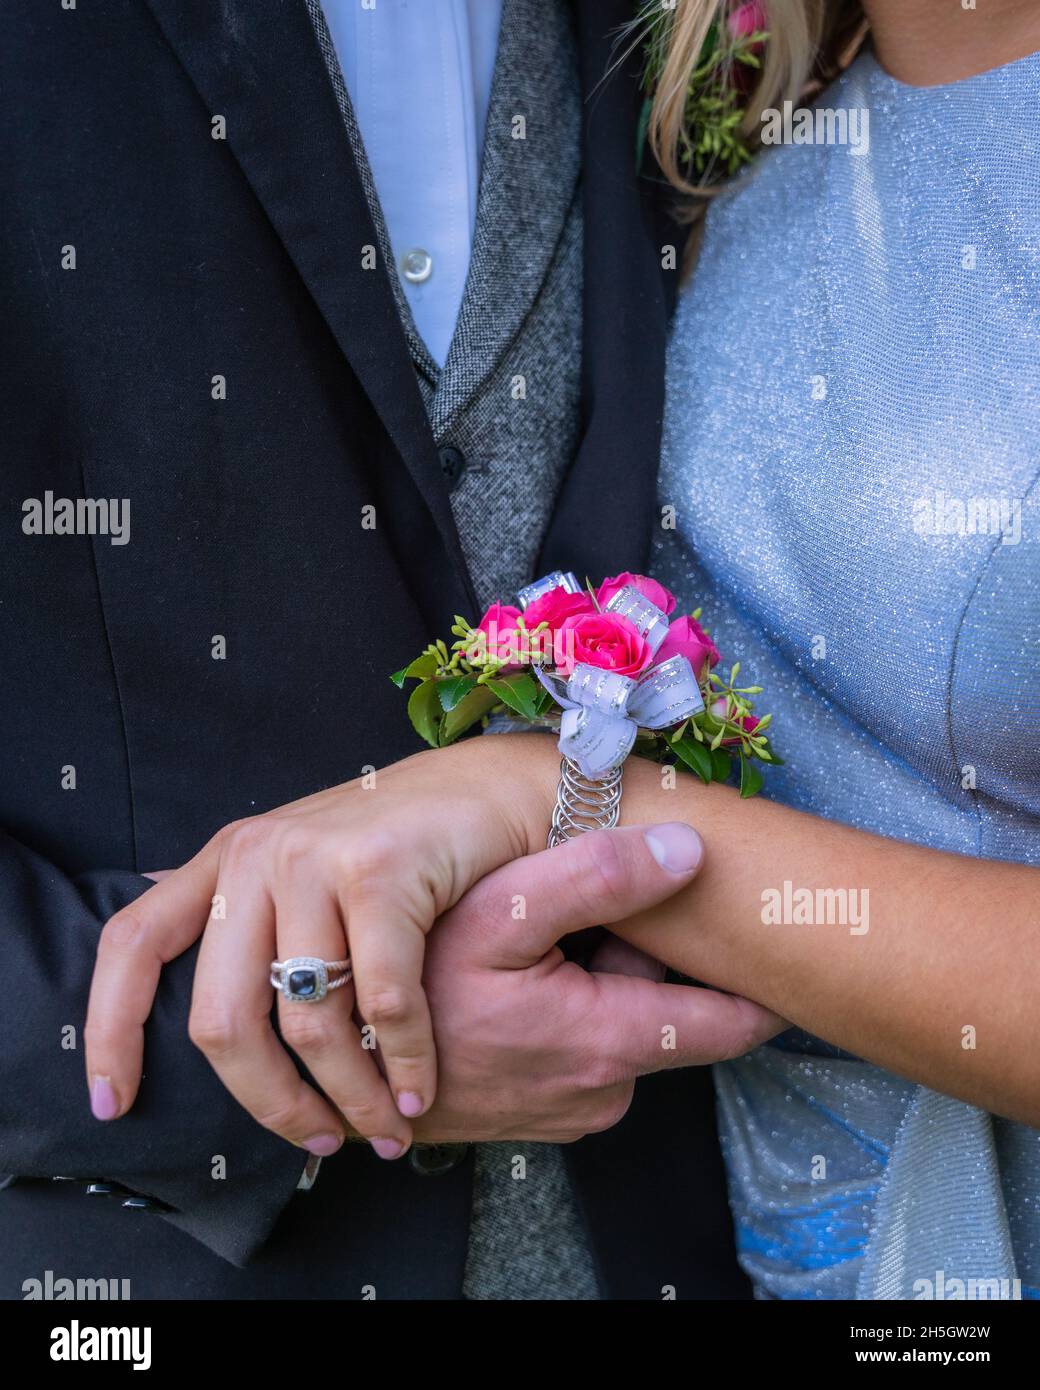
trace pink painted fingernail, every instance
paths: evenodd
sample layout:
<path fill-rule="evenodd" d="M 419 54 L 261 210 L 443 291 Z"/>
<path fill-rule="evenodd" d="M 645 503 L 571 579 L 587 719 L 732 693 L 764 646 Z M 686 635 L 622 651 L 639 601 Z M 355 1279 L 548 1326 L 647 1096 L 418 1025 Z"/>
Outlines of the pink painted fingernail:
<path fill-rule="evenodd" d="M 320 1134 L 302 1142 L 302 1147 L 309 1152 L 317 1156 L 329 1156 L 337 1151 L 341 1146 L 343 1142 L 342 1136 L 331 1134 Z"/>
<path fill-rule="evenodd" d="M 397 1159 L 404 1151 L 404 1145 L 396 1139 L 376 1138 L 370 1141 L 373 1149 L 380 1158 L 387 1160 Z"/>
<path fill-rule="evenodd" d="M 92 1083 L 90 1099 L 91 1109 L 95 1118 L 102 1121 L 107 1121 L 116 1118 L 119 1112 L 119 1101 L 108 1077 L 95 1076 Z"/>
<path fill-rule="evenodd" d="M 699 835 L 688 825 L 679 821 L 655 826 L 645 832 L 645 841 L 651 853 L 662 867 L 673 873 L 687 873 L 697 868 L 703 856 L 703 845 Z"/>
<path fill-rule="evenodd" d="M 420 1115 L 423 1109 L 423 1102 L 421 1096 L 416 1093 L 408 1091 L 398 1093 L 398 1109 L 403 1116 L 411 1118 Z"/>

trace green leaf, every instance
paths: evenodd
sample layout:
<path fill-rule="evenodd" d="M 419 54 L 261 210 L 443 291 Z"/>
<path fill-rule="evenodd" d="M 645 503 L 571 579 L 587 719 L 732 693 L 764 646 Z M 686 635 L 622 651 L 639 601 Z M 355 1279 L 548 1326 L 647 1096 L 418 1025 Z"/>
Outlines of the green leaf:
<path fill-rule="evenodd" d="M 727 780 L 732 769 L 730 755 L 721 748 L 711 752 L 710 756 L 713 770 L 713 780 L 717 782 L 723 782 Z"/>
<path fill-rule="evenodd" d="M 503 704 L 530 721 L 537 717 L 538 696 L 543 687 L 528 673 L 521 673 L 510 677 L 488 680 L 486 684 Z"/>
<path fill-rule="evenodd" d="M 439 658 L 434 653 L 425 653 L 414 660 L 406 667 L 391 675 L 390 679 L 401 689 L 406 678 L 428 679 L 436 673 L 439 665 Z"/>
<path fill-rule="evenodd" d="M 489 689 L 487 685 L 478 685 L 463 697 L 450 713 L 446 714 L 440 728 L 439 746 L 446 746 L 454 741 L 474 724 L 486 715 L 497 702 L 497 698 Z"/>
<path fill-rule="evenodd" d="M 477 686 L 477 676 L 470 674 L 463 674 L 435 682 L 441 709 L 447 714 L 455 709 L 467 693 Z"/>
<path fill-rule="evenodd" d="M 697 774 L 706 785 L 711 783 L 713 772 L 711 755 L 704 746 L 691 739 L 684 739 L 678 743 L 672 745 L 677 755 L 691 770 Z"/>
<path fill-rule="evenodd" d="M 434 681 L 424 680 L 413 690 L 408 702 L 408 713 L 412 723 L 418 734 L 432 747 L 440 746 L 441 723 L 443 716 Z"/>
<path fill-rule="evenodd" d="M 544 687 L 540 687 L 539 694 L 535 705 L 536 713 L 539 717 L 545 716 L 554 709 L 560 708 L 549 690 Z"/>
<path fill-rule="evenodd" d="M 763 776 L 759 769 L 748 759 L 744 758 L 741 762 L 740 779 L 740 797 L 746 799 L 756 794 L 763 784 Z"/>

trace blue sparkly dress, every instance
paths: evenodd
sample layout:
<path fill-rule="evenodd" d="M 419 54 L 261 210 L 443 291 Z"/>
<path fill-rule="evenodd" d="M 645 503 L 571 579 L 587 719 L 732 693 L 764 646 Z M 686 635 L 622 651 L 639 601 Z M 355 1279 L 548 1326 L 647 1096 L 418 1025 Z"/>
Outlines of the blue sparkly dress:
<path fill-rule="evenodd" d="M 962 854 L 1040 864 L 1040 53 L 946 87 L 910 88 L 886 74 L 866 51 L 817 104 L 869 110 L 869 150 L 837 145 L 779 145 L 711 206 L 697 268 L 678 308 L 670 354 L 660 504 L 675 507 L 676 524 L 656 538 L 654 572 L 689 604 L 700 603 L 721 651 L 764 689 L 784 767 L 767 772 L 767 795 L 792 806 L 880 834 Z M 715 1071 L 721 1130 L 741 1260 L 762 1298 L 1040 1297 L 1040 1134 L 910 1083 L 794 1031 Z M 936 903 L 934 932 L 943 933 L 943 903 Z"/>

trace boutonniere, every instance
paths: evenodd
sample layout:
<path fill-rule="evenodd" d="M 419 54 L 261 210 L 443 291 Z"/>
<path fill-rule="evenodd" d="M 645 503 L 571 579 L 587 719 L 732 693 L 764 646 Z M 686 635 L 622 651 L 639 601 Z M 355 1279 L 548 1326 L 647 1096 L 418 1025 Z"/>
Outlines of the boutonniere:
<path fill-rule="evenodd" d="M 675 615 L 676 597 L 651 578 L 626 572 L 605 580 L 596 588 L 581 585 L 572 573 L 554 572 L 521 591 L 518 606 L 494 604 L 475 627 L 457 616 L 451 644 L 439 639 L 391 679 L 401 688 L 409 678 L 416 681 L 407 705 L 415 731 L 434 748 L 449 745 L 474 725 L 495 714 L 557 733 L 562 762 L 561 798 L 553 828 L 556 844 L 575 830 L 615 822 L 620 798 L 622 764 L 631 752 L 696 774 L 705 783 L 733 780 L 746 798 L 762 787 L 761 763 L 780 763 L 767 735 L 772 716 L 754 714 L 751 698 L 761 692 L 756 685 L 737 686 L 739 662 L 724 676 L 717 672 L 722 655 L 699 621 L 700 609 L 688 615 Z"/>
<path fill-rule="evenodd" d="M 765 5 L 758 0 L 720 4 L 687 80 L 679 145 L 679 161 L 692 181 L 709 184 L 733 175 L 752 159 L 752 149 L 743 127 L 756 70 L 761 68 L 762 51 L 769 37 Z M 637 24 L 646 44 L 642 86 L 645 95 L 637 133 L 637 170 L 642 167 L 651 110 L 664 70 L 676 23 L 686 0 L 646 0 L 640 7 Z"/>

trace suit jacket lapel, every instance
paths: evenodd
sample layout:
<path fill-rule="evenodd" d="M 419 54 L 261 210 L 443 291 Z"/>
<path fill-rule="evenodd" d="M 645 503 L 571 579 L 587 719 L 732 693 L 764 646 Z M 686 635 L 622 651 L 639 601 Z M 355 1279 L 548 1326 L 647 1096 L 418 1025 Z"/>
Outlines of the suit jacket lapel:
<path fill-rule="evenodd" d="M 305 5 L 294 0 L 216 0 L 202 5 L 183 0 L 147 0 L 169 45 L 174 49 L 211 113 L 226 117 L 227 143 L 393 441 L 440 530 L 465 592 L 471 589 L 441 469 L 382 257 L 376 270 L 364 268 L 361 248 L 378 244 L 372 218 L 318 42 Z"/>
<path fill-rule="evenodd" d="M 335 47 L 320 0 L 304 0 L 327 68 L 370 212 L 389 281 L 413 363 L 431 394 L 441 373 L 417 330 L 412 313 L 394 264 L 394 255 L 374 179 L 351 100 L 344 79 Z"/>
<path fill-rule="evenodd" d="M 553 259 L 575 194 L 581 165 L 579 90 L 568 6 L 536 0 L 505 0 L 485 135 L 473 250 L 460 315 L 431 408 L 435 429 L 443 432 L 489 377 L 521 327 L 540 290 Z M 519 116 L 524 120 L 523 139 L 513 124 Z"/>
<path fill-rule="evenodd" d="M 664 181 L 636 175 L 636 132 L 641 103 L 642 44 L 632 47 L 623 32 L 636 12 L 631 0 L 575 0 L 584 111 L 582 193 L 584 209 L 583 332 L 582 390 L 585 431 L 577 456 L 565 481 L 538 563 L 541 573 L 560 568 L 591 576 L 645 568 L 653 528 L 664 394 L 664 355 L 668 316 L 678 271 L 662 272 L 662 245 L 675 244 L 679 262 L 684 232 L 669 219 Z"/>

